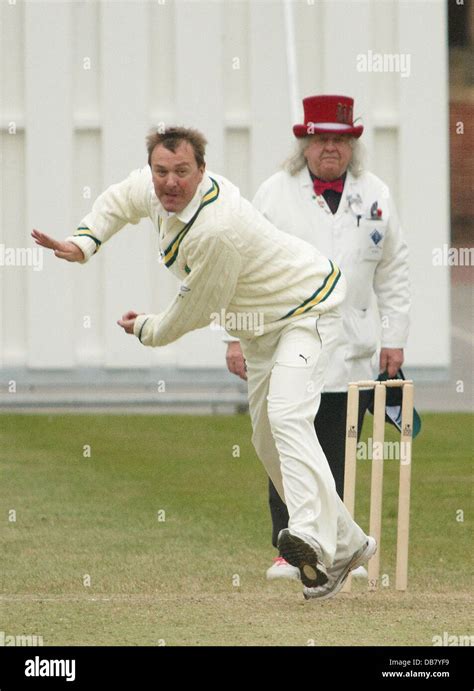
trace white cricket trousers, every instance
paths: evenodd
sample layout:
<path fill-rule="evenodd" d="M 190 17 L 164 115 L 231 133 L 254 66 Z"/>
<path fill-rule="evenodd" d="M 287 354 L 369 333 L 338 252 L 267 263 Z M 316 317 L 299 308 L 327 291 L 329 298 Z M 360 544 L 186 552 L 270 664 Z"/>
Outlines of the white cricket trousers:
<path fill-rule="evenodd" d="M 351 557 L 366 541 L 365 534 L 352 518 L 337 494 L 333 477 L 326 458 L 316 436 L 314 421 L 319 406 L 325 371 L 332 353 L 341 336 L 341 316 L 336 308 L 324 314 L 310 316 L 290 322 L 281 329 L 249 340 L 241 339 L 241 344 L 247 367 L 249 407 L 253 430 L 252 441 L 257 453 L 276 489 L 287 506 L 289 515 L 289 528 L 292 533 L 307 540 L 316 550 L 321 561 L 327 567 L 331 566 L 336 555 L 338 560 Z"/>

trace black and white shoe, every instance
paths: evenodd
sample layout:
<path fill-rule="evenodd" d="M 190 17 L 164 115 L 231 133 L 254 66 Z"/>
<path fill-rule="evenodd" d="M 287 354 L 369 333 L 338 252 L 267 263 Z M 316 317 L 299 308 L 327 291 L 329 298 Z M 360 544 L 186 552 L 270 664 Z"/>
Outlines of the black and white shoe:
<path fill-rule="evenodd" d="M 375 553 L 377 549 L 377 545 L 376 540 L 369 535 L 365 544 L 348 560 L 340 564 L 335 565 L 328 570 L 328 578 L 327 583 L 319 587 L 304 587 L 304 599 L 316 599 L 323 600 L 328 599 L 336 595 L 342 588 L 348 576 L 351 571 L 358 568 L 368 561 Z"/>
<path fill-rule="evenodd" d="M 325 584 L 328 580 L 326 568 L 321 562 L 316 551 L 310 544 L 300 537 L 292 534 L 289 529 L 284 529 L 279 533 L 278 542 L 278 547 L 280 554 L 289 564 L 298 568 L 300 572 L 302 584 L 308 588 L 316 588 Z"/>

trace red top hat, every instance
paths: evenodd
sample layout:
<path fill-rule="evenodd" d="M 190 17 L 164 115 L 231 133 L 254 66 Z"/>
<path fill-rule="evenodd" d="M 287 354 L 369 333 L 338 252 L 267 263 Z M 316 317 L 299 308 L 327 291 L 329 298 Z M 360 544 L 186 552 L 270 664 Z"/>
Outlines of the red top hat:
<path fill-rule="evenodd" d="M 293 130 L 296 137 L 302 137 L 318 133 L 347 134 L 359 138 L 364 130 L 363 126 L 354 126 L 353 121 L 353 98 L 337 95 L 323 95 L 321 96 L 314 96 L 303 99 L 304 113 L 304 124 L 300 124 L 294 125 Z"/>

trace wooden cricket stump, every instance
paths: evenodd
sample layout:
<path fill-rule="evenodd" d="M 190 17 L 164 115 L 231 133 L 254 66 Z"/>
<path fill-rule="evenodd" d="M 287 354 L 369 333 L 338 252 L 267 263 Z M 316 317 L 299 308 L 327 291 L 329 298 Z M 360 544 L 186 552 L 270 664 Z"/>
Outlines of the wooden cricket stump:
<path fill-rule="evenodd" d="M 402 410 L 400 444 L 400 465 L 398 509 L 395 589 L 403 591 L 407 589 L 411 469 L 414 393 L 413 381 L 396 379 L 379 382 L 370 380 L 366 381 L 351 382 L 348 388 L 345 459 L 344 502 L 351 516 L 354 517 L 355 507 L 356 473 L 356 463 L 358 428 L 359 389 L 374 388 L 374 405 L 372 463 L 371 479 L 369 533 L 377 542 L 377 551 L 368 563 L 368 590 L 376 590 L 379 584 L 382 528 L 383 477 L 386 387 L 402 387 Z M 351 592 L 351 576 L 350 574 L 341 592 Z"/>

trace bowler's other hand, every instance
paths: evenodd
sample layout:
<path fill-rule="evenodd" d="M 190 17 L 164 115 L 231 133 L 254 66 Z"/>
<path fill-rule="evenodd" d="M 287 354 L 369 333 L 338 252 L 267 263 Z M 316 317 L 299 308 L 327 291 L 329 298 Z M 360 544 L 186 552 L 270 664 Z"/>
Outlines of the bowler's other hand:
<path fill-rule="evenodd" d="M 134 331 L 134 325 L 136 317 L 140 314 L 133 311 L 129 311 L 123 315 L 122 318 L 117 321 L 117 324 L 123 328 L 126 333 L 133 335 Z"/>
<path fill-rule="evenodd" d="M 379 368 L 381 373 L 387 371 L 389 378 L 394 378 L 402 365 L 404 361 L 404 353 L 403 349 L 389 348 L 382 348 L 380 354 L 380 363 Z"/>
<path fill-rule="evenodd" d="M 229 342 L 227 347 L 226 358 L 226 363 L 229 371 L 244 380 L 247 380 L 246 367 L 245 360 L 241 349 L 240 342 L 237 341 L 233 342 Z"/>
<path fill-rule="evenodd" d="M 85 257 L 81 249 L 75 244 L 69 241 L 58 241 L 34 228 L 31 234 L 37 245 L 54 251 L 55 256 L 61 259 L 64 259 L 70 262 L 78 262 L 83 261 Z"/>

